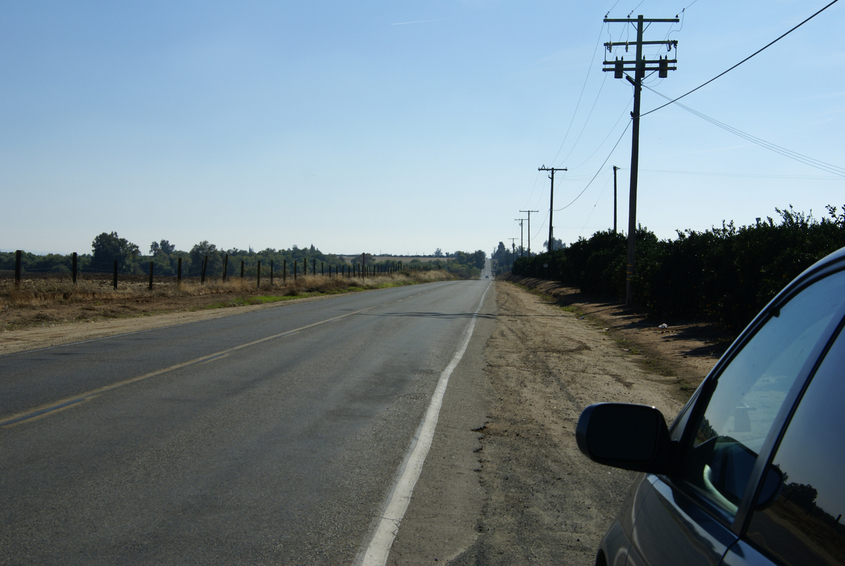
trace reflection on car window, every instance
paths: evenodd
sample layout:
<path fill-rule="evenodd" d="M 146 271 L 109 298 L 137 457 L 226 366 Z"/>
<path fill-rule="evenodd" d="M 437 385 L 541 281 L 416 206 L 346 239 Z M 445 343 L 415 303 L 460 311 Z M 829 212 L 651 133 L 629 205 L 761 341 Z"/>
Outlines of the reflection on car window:
<path fill-rule="evenodd" d="M 845 565 L 845 525 L 841 522 L 845 510 L 845 484 L 842 480 L 842 472 L 845 468 L 845 412 L 842 408 L 845 391 L 843 372 L 845 365 L 845 336 L 841 334 L 820 367 L 803 397 L 789 425 L 773 462 L 780 480 L 779 490 L 762 496 L 758 502 L 759 509 L 753 513 L 747 537 L 779 563 L 793 565 L 832 564 Z M 773 494 L 777 495 L 774 504 L 767 505 Z"/>
<path fill-rule="evenodd" d="M 697 430 L 689 456 L 683 467 L 682 476 L 692 486 L 732 517 L 736 512 L 758 453 L 789 391 L 814 347 L 840 305 L 845 301 L 845 274 L 839 273 L 826 278 L 803 290 L 781 309 L 779 316 L 770 318 L 732 360 L 719 377 L 716 387 Z"/>

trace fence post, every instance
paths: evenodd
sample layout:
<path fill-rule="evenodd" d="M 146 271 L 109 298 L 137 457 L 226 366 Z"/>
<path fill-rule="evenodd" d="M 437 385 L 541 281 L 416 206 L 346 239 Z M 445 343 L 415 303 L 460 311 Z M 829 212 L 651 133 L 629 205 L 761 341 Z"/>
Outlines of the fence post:
<path fill-rule="evenodd" d="M 117 290 L 118 286 L 118 264 L 117 260 L 114 260 L 113 265 L 113 286 L 114 290 Z"/>
<path fill-rule="evenodd" d="M 240 274 L 242 281 L 244 278 L 245 269 L 244 266 L 244 260 L 241 260 L 241 274 Z"/>
<path fill-rule="evenodd" d="M 313 259 L 312 262 L 312 274 L 316 276 L 316 259 Z"/>
<path fill-rule="evenodd" d="M 257 288 L 260 288 L 261 270 L 261 263 L 259 260 L 257 263 Z"/>
<path fill-rule="evenodd" d="M 295 282 L 297 279 L 297 261 L 294 261 L 294 266 L 293 270 L 294 280 Z"/>
<path fill-rule="evenodd" d="M 150 262 L 149 277 L 149 290 L 152 291 L 153 289 L 153 280 L 154 262 L 152 261 Z"/>
<path fill-rule="evenodd" d="M 201 267 L 201 284 L 205 285 L 204 284 L 206 273 L 208 258 L 207 254 L 203 259 Z"/>
<path fill-rule="evenodd" d="M 74 287 L 77 283 L 77 278 L 78 258 L 78 254 L 75 252 L 73 252 L 72 257 L 72 280 Z"/>
<path fill-rule="evenodd" d="M 22 250 L 16 250 L 15 255 L 15 291 L 20 290 L 21 284 L 22 262 Z"/>
<path fill-rule="evenodd" d="M 284 259 L 283 262 L 283 284 L 286 284 L 286 259 Z"/>
<path fill-rule="evenodd" d="M 270 262 L 270 283 L 272 289 L 274 282 L 274 263 L 272 259 Z"/>
<path fill-rule="evenodd" d="M 181 290 L 182 268 L 182 258 L 180 257 L 178 258 L 177 259 L 177 290 Z"/>
<path fill-rule="evenodd" d="M 228 252 L 224 257 L 223 268 L 222 281 L 225 283 L 227 276 L 228 256 Z"/>

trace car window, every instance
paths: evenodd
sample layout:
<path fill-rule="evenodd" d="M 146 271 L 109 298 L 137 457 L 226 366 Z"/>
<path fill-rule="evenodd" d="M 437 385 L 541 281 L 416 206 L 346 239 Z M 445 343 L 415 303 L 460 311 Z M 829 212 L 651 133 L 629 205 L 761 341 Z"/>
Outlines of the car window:
<path fill-rule="evenodd" d="M 845 413 L 842 406 L 845 395 L 845 380 L 842 372 L 845 367 L 845 336 L 841 333 L 817 372 L 797 408 L 773 460 L 773 473 L 767 473 L 766 477 L 778 477 L 777 484 L 770 489 L 763 489 L 749 526 L 747 538 L 777 563 L 790 565 L 845 564 L 845 526 L 841 520 L 845 509 L 845 483 L 842 479 L 845 468 Z"/>
<path fill-rule="evenodd" d="M 680 475 L 693 489 L 713 503 L 731 519 L 735 516 L 760 449 L 788 394 L 818 341 L 845 299 L 845 274 L 838 273 L 817 282 L 794 297 L 764 324 L 721 373 L 707 407 L 697 426 L 692 445 L 681 467 Z"/>

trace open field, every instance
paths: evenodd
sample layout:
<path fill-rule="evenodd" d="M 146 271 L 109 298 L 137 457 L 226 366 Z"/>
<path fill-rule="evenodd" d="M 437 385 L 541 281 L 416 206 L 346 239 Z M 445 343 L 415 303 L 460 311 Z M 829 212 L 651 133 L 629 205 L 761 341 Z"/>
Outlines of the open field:
<path fill-rule="evenodd" d="M 386 262 L 401 262 L 406 265 L 415 260 L 424 263 L 436 261 L 449 261 L 453 259 L 445 256 L 440 257 L 428 256 L 403 256 L 381 255 L 375 255 L 367 254 L 367 260 L 379 263 Z M 338 257 L 342 258 L 350 263 L 356 262 L 360 264 L 361 254 L 356 255 L 338 254 Z"/>
<path fill-rule="evenodd" d="M 20 290 L 15 290 L 14 279 L 0 274 L 0 328 L 3 332 L 39 327 L 53 326 L 75 322 L 87 322 L 171 313 L 248 306 L 295 299 L 302 299 L 324 295 L 452 279 L 449 273 L 434 271 L 428 271 L 361 278 L 313 276 L 288 277 L 284 283 L 281 277 L 275 277 L 272 285 L 268 277 L 262 277 L 260 287 L 255 279 L 243 279 L 231 276 L 225 283 L 218 278 L 200 284 L 199 278 L 183 279 L 180 287 L 174 277 L 156 277 L 151 291 L 148 276 L 121 275 L 116 291 L 110 274 L 85 274 L 74 286 L 69 275 L 26 275 L 21 282 Z"/>

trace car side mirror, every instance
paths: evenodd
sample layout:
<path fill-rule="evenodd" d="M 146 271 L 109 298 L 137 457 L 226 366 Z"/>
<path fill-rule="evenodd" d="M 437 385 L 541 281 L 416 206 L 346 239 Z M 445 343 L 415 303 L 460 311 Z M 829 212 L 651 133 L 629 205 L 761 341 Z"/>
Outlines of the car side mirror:
<path fill-rule="evenodd" d="M 652 473 L 669 473 L 673 446 L 664 417 L 656 408 L 640 405 L 612 403 L 600 403 L 591 405 L 582 412 L 576 428 L 576 438 L 579 449 L 589 458 L 598 463 L 629 470 Z"/>

